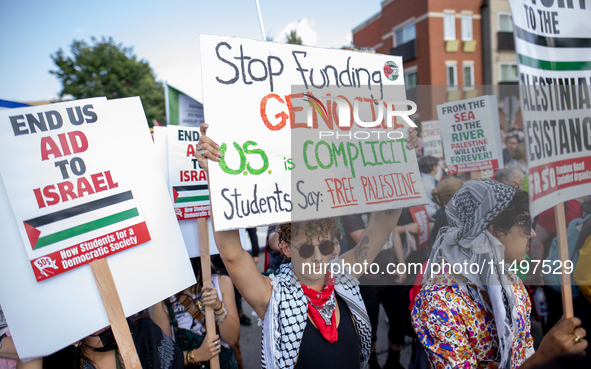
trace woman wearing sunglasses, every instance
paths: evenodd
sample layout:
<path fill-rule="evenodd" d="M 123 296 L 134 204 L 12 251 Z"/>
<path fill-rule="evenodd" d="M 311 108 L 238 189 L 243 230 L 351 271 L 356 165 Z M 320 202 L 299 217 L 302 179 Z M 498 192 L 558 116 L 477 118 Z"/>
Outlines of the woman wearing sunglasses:
<path fill-rule="evenodd" d="M 466 182 L 447 205 L 446 210 L 449 226 L 441 229 L 434 245 L 425 274 L 424 284 L 415 301 L 412 313 L 413 326 L 433 368 L 532 368 L 563 353 L 581 353 L 586 347 L 585 330 L 579 327 L 581 321 L 576 318 L 562 320 L 542 340 L 538 352 L 534 353 L 532 337 L 530 331 L 530 300 L 521 280 L 507 269 L 506 265 L 524 260 L 531 240 L 535 235 L 531 228 L 527 192 L 491 180 L 474 180 Z M 442 265 L 443 261 L 451 266 L 438 273 L 435 264 Z"/>
<path fill-rule="evenodd" d="M 332 275 L 326 267 L 333 258 L 340 236 L 334 218 L 297 223 L 279 225 L 280 248 L 284 255 L 291 259 L 291 263 L 283 265 L 278 274 L 268 277 L 261 275 L 253 261 L 242 248 L 237 231 L 214 232 L 215 240 L 221 256 L 236 287 L 258 316 L 263 318 L 262 356 L 261 363 L 263 368 L 363 368 L 368 360 L 371 342 L 371 326 L 359 291 L 357 278 L 362 274 L 346 273 Z M 400 215 L 400 210 L 392 210 L 374 214 L 366 232 L 357 246 L 340 257 L 344 262 L 352 265 L 356 263 L 371 263 L 386 242 Z M 209 160 L 218 161 L 220 156 L 218 145 L 205 135 L 208 125 L 202 124 L 199 144 L 202 150 L 198 157 L 200 166 L 207 171 Z M 419 145 L 414 129 L 407 139 L 407 149 L 414 149 Z"/>

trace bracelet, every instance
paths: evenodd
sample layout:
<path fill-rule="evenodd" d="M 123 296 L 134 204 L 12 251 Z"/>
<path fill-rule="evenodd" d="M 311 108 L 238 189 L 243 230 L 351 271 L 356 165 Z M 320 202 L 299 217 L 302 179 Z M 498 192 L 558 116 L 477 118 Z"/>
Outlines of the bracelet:
<path fill-rule="evenodd" d="M 191 366 L 196 366 L 197 364 L 197 363 L 194 358 L 193 351 L 194 350 L 189 350 L 191 351 L 187 351 L 186 358 L 187 364 Z"/>
<path fill-rule="evenodd" d="M 222 323 L 227 316 L 227 311 L 226 307 L 223 307 L 222 313 L 218 314 L 216 312 L 215 317 L 218 322 L 217 324 Z"/>
<path fill-rule="evenodd" d="M 220 307 L 218 309 L 214 309 L 214 312 L 222 310 L 222 309 L 224 306 L 223 301 L 220 301 Z"/>

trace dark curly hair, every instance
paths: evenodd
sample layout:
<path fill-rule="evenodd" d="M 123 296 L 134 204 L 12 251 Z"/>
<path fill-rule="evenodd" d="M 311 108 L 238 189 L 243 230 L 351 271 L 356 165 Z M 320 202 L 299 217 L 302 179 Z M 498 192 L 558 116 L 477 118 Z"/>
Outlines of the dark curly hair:
<path fill-rule="evenodd" d="M 490 222 L 489 226 L 490 228 L 493 224 L 497 230 L 506 236 L 515 224 L 526 217 L 529 217 L 529 196 L 527 192 L 515 186 L 516 192 L 506 208 Z"/>
<path fill-rule="evenodd" d="M 338 228 L 336 218 L 324 218 L 326 219 L 313 220 L 301 222 L 289 223 L 282 224 L 278 226 L 279 242 L 284 241 L 290 243 L 292 238 L 305 237 L 307 243 L 312 243 L 316 238 L 329 236 L 339 238 L 340 234 Z"/>

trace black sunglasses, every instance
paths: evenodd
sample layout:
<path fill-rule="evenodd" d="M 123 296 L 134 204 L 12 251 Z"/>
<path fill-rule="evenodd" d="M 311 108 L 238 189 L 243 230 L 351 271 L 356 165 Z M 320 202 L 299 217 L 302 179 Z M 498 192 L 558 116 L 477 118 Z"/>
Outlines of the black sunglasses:
<path fill-rule="evenodd" d="M 516 224 L 521 226 L 525 235 L 527 236 L 531 236 L 532 225 L 530 216 L 529 215 L 527 216 L 521 220 L 516 222 Z"/>
<path fill-rule="evenodd" d="M 331 255 L 334 250 L 335 245 L 333 241 L 328 240 L 324 240 L 320 245 L 302 244 L 299 248 L 289 243 L 292 247 L 299 251 L 299 255 L 304 259 L 310 258 L 314 253 L 314 247 L 318 247 L 322 255 Z"/>

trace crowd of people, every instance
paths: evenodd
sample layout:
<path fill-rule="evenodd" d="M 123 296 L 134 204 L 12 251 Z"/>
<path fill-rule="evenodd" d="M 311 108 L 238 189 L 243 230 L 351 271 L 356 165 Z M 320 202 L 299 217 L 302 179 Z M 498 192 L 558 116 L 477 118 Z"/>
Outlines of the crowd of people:
<path fill-rule="evenodd" d="M 414 219 L 410 209 L 400 209 L 303 222 L 268 226 L 264 252 L 264 273 L 258 269 L 258 242 L 252 255 L 242 248 L 238 231 L 216 231 L 214 235 L 220 258 L 212 269 L 212 285 L 203 285 L 200 258 L 191 259 L 197 283 L 127 320 L 143 368 L 209 367 L 208 360 L 218 355 L 221 368 L 243 368 L 239 344 L 240 326 L 250 323 L 241 311 L 242 298 L 252 307 L 262 326 L 261 349 L 261 368 L 381 368 L 376 351 L 377 332 L 381 305 L 388 324 L 386 369 L 401 368 L 401 349 L 411 340 L 413 350 L 408 368 L 511 368 L 590 367 L 591 361 L 581 353 L 589 351 L 586 334 L 591 325 L 591 272 L 577 266 L 591 265 L 591 197 L 568 201 L 565 205 L 569 236 L 569 249 L 575 262 L 573 295 L 575 318 L 563 318 L 559 283 L 554 283 L 541 268 L 529 268 L 537 261 L 553 259 L 556 249 L 556 228 L 553 210 L 544 212 L 532 221 L 529 211 L 527 166 L 522 132 L 517 131 L 505 135 L 503 157 L 505 168 L 496 172 L 492 179 L 471 179 L 469 175 L 448 176 L 441 159 L 421 155 L 418 165 L 429 202 L 424 206 L 429 222 L 429 241 L 426 247 L 417 247 L 418 236 L 425 226 Z M 0 369 L 25 368 L 124 368 L 110 326 L 50 356 L 25 363 L 20 361 L 0 311 Z M 209 163 L 220 161 L 219 145 L 207 136 L 207 124 L 202 124 L 197 158 L 201 167 L 207 170 Z M 334 270 L 324 265 L 373 263 L 383 272 L 391 264 L 418 264 L 423 268 L 385 273 L 357 272 L 354 268 Z M 210 306 L 215 312 L 216 334 L 206 335 L 204 306 Z M 419 148 L 417 132 L 411 129 L 406 144 L 408 149 Z M 478 265 L 478 273 L 471 268 L 455 269 L 455 265 Z"/>

